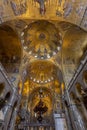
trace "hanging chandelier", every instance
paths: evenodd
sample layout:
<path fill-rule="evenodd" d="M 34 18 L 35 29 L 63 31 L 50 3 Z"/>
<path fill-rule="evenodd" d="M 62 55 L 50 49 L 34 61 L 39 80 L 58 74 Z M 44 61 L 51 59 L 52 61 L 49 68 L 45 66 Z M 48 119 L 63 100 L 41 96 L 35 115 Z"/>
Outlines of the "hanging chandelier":
<path fill-rule="evenodd" d="M 42 122 L 43 118 L 42 115 L 47 112 L 48 108 L 44 103 L 41 98 L 39 102 L 35 107 L 34 110 L 35 114 L 36 112 L 38 116 L 37 119 L 39 122 Z"/>
<path fill-rule="evenodd" d="M 38 117 L 37 116 L 37 120 L 41 123 L 43 119 L 42 115 L 47 112 L 48 108 L 42 100 L 43 95 L 42 97 L 43 93 L 43 92 L 41 88 L 40 87 L 39 93 L 40 97 L 39 95 L 40 99 L 40 100 L 36 106 L 35 105 L 34 112 L 37 113 Z"/>

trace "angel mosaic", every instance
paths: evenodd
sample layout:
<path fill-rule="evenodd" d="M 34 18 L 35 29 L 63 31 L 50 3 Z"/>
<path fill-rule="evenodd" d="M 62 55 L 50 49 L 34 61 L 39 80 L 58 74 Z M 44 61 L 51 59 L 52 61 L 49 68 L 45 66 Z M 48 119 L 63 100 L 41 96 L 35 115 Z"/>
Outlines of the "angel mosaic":
<path fill-rule="evenodd" d="M 25 13 L 27 9 L 27 5 L 26 0 L 11 0 L 10 3 L 14 13 L 16 16 L 19 15 L 21 15 Z"/>

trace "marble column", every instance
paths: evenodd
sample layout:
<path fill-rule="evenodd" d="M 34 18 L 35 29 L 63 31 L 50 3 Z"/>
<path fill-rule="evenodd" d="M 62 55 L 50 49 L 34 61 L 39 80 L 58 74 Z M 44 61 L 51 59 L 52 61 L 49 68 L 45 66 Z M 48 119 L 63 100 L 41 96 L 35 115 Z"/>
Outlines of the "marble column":
<path fill-rule="evenodd" d="M 86 119 L 87 122 L 87 111 L 81 98 L 81 104 L 84 115 Z"/>
<path fill-rule="evenodd" d="M 12 114 L 12 118 L 10 123 L 10 127 L 9 130 L 14 130 L 15 129 L 15 125 L 17 113 L 16 108 Z"/>
<path fill-rule="evenodd" d="M 58 114 L 54 114 L 55 126 L 55 130 L 67 130 L 66 120 L 65 119 L 64 115 Z"/>
<path fill-rule="evenodd" d="M 87 130 L 83 117 L 83 113 L 80 112 L 76 104 L 71 104 L 70 107 L 71 115 L 72 119 L 72 123 L 74 127 L 75 130 Z M 79 104 L 78 106 L 80 107 Z"/>
<path fill-rule="evenodd" d="M 5 117 L 4 121 L 5 121 L 4 129 L 7 130 L 7 129 L 10 119 L 12 112 L 12 106 L 8 105 L 7 105 L 3 108 L 5 109 L 4 114 L 4 119 Z"/>
<path fill-rule="evenodd" d="M 32 130 L 34 130 L 32 126 L 31 129 Z"/>
<path fill-rule="evenodd" d="M 65 110 L 66 121 L 68 130 L 73 130 L 72 125 L 70 114 L 69 110 L 69 106 L 67 105 L 66 107 L 66 104 L 64 104 Z"/>

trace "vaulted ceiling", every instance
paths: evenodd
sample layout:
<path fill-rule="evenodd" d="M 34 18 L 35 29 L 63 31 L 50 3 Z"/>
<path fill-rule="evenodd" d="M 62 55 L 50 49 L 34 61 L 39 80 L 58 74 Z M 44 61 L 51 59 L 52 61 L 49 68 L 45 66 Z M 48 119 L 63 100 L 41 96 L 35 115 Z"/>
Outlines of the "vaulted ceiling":
<path fill-rule="evenodd" d="M 0 18 L 1 23 L 3 22 L 12 20 L 17 19 L 22 19 L 20 20 L 27 19 L 35 20 L 39 19 L 52 20 L 64 21 L 72 23 L 77 25 L 81 27 L 86 30 L 87 30 L 87 1 L 85 0 L 0 0 L 0 14 L 1 20 Z"/>
<path fill-rule="evenodd" d="M 48 90 L 49 93 L 45 101 L 50 101 L 50 91 L 54 93 L 58 95 L 62 93 L 62 88 L 64 91 L 64 83 L 67 89 L 69 83 L 75 72 L 80 63 L 82 57 L 87 49 L 87 5 L 87 0 L 82 0 L 84 1 L 78 0 L 0 0 L 0 24 L 1 22 L 0 29 L 0 60 L 5 67 L 11 79 L 11 81 L 17 85 L 17 84 L 20 79 L 19 86 L 21 90 L 23 83 L 24 85 L 24 89 L 23 93 L 24 99 L 29 99 L 29 94 L 32 95 L 33 91 L 37 94 L 41 87 L 42 87 L 46 97 Z M 35 96 L 31 98 L 33 102 L 37 101 L 39 100 Z M 3 53 L 8 59 L 3 61 Z"/>

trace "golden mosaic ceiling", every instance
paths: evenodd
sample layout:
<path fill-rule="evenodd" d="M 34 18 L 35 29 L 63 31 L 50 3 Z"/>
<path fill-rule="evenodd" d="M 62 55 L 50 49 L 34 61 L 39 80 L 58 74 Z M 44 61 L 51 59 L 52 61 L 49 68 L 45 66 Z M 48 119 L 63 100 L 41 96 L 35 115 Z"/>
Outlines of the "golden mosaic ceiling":
<path fill-rule="evenodd" d="M 72 78 L 74 74 L 76 71 L 76 70 L 80 63 L 80 61 L 82 58 L 85 52 L 86 50 L 87 52 L 87 32 L 85 32 L 85 31 L 81 29 L 76 26 L 73 26 L 69 28 L 66 33 L 63 40 L 62 52 L 62 56 L 63 60 L 62 61 L 63 67 L 64 77 L 66 84 L 68 84 Z"/>
<path fill-rule="evenodd" d="M 7 71 L 7 72 L 11 73 L 9 72 L 15 72 L 19 70 L 19 68 L 21 61 L 22 49 L 20 45 L 20 41 L 16 33 L 12 28 L 7 25 L 1 25 L 0 28 L 0 60 L 1 62 L 4 66 Z M 15 64 L 18 66 L 16 70 L 15 71 L 15 67 L 16 69 Z"/>
<path fill-rule="evenodd" d="M 18 55 L 20 59 L 21 55 L 21 52 L 20 41 L 15 31 L 10 27 L 6 25 L 1 25 L 0 28 L 0 53 L 4 53 L 2 54 L 5 55 L 9 57 L 17 55 L 17 57 Z"/>
<path fill-rule="evenodd" d="M 41 21 L 37 21 L 30 24 L 22 31 L 21 35 L 21 39 L 23 43 L 24 49 L 29 55 L 33 55 L 35 58 L 44 59 L 50 58 L 58 53 L 58 51 L 60 51 L 62 43 L 62 38 L 61 34 L 55 26 L 55 25 L 49 22 L 44 20 L 39 20 Z"/>
<path fill-rule="evenodd" d="M 40 98 L 39 91 L 42 90 L 42 95 L 41 100 L 44 101 L 44 106 L 45 104 L 48 108 L 48 113 L 50 114 L 52 112 L 53 106 L 52 91 L 50 94 L 50 91 L 48 89 L 44 88 L 37 88 L 39 89 L 35 89 L 31 95 L 29 99 L 29 102 L 30 110 L 31 108 L 33 112 L 35 106 L 37 105 L 40 100 Z"/>
<path fill-rule="evenodd" d="M 72 23 L 77 25 L 87 30 L 87 0 L 55 0 L 45 0 L 47 1 L 41 0 L 0 0 L 0 19 L 0 23 L 16 19 L 22 19 L 20 20 L 27 19 L 36 20 L 40 19 L 51 20 L 64 21 Z"/>
<path fill-rule="evenodd" d="M 15 56 L 19 56 L 22 62 L 18 64 L 21 65 L 17 67 L 21 70 L 19 74 L 23 71 L 22 75 L 20 77 L 21 81 L 28 85 L 24 85 L 25 92 L 23 96 L 29 95 L 29 89 L 31 89 L 31 91 L 40 85 L 45 85 L 46 89 L 48 84 L 51 91 L 53 91 L 52 87 L 50 86 L 54 86 L 53 82 L 56 82 L 56 87 L 55 92 L 56 90 L 57 94 L 61 93 L 60 90 L 60 81 L 65 82 L 65 83 L 67 87 L 76 70 L 84 53 L 87 49 L 87 33 L 81 29 L 87 30 L 87 0 L 82 0 L 84 1 L 78 0 L 45 0 L 47 1 L 39 0 L 1 0 L 0 3 L 0 22 L 2 27 L 2 23 L 7 22 L 4 24 L 8 25 L 14 29 L 14 31 L 13 31 L 6 26 L 1 28 L 0 31 L 1 36 L 0 39 L 0 52 L 1 53 L 0 58 L 2 57 L 2 51 L 4 51 L 8 57 L 13 56 L 10 59 L 9 67 L 13 63 L 11 62 L 15 61 Z M 28 76 L 28 83 L 26 83 L 26 80 L 21 80 Z M 17 80 L 17 76 L 15 75 L 15 79 Z M 38 101 L 39 100 L 35 99 L 34 102 Z M 58 66 L 60 69 L 60 71 L 58 71 Z M 73 25 L 74 24 L 79 25 L 77 26 Z M 22 52 L 23 54 L 24 57 L 22 57 Z M 82 28 L 79 28 L 78 26 L 80 26 Z M 63 79 L 61 78 L 63 75 Z M 56 81 L 56 77 L 58 78 Z M 46 90 L 45 95 L 47 92 Z"/>
<path fill-rule="evenodd" d="M 37 60 L 39 61 L 35 61 L 28 66 L 28 71 L 30 80 L 37 83 L 41 84 L 45 84 L 53 81 L 55 78 L 57 74 L 57 68 L 52 62 L 48 61 Z"/>

